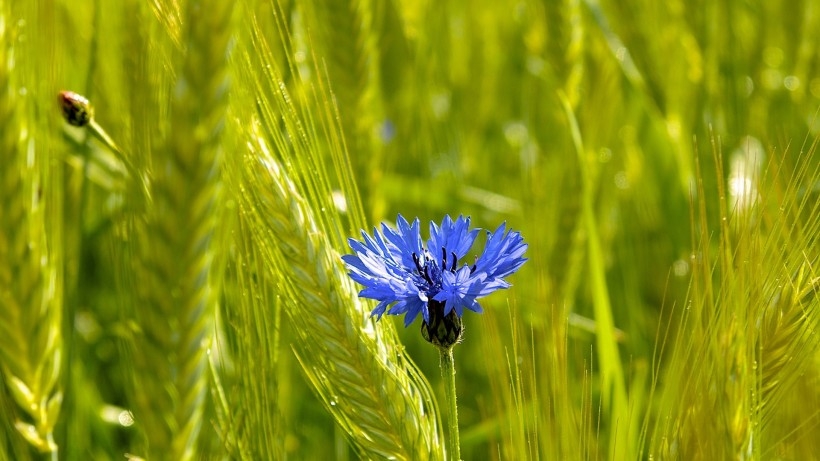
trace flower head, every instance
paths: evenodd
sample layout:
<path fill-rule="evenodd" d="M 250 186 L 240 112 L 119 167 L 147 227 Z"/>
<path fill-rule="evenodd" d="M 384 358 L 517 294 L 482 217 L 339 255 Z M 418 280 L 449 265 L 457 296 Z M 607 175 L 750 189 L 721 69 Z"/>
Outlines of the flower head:
<path fill-rule="evenodd" d="M 461 334 L 461 318 L 465 308 L 477 312 L 482 311 L 477 299 L 510 285 L 504 278 L 517 271 L 526 260 L 523 256 L 527 248 L 519 232 L 507 230 L 504 223 L 492 233 L 488 232 L 484 252 L 470 265 L 458 263 L 467 256 L 480 231 L 470 228 L 470 217 L 459 216 L 455 221 L 446 215 L 440 226 L 430 222 L 430 236 L 425 245 L 420 236 L 420 223 L 418 218 L 411 223 L 399 214 L 395 230 L 383 224 L 381 232 L 375 228 L 372 237 L 363 231 L 361 241 L 349 238 L 349 244 L 355 253 L 342 257 L 350 271 L 351 278 L 365 287 L 358 295 L 380 301 L 371 313 L 379 318 L 385 313 L 393 315 L 405 314 L 405 326 L 410 325 L 420 313 L 423 318 L 422 333 L 426 340 L 446 348 L 457 342 Z"/>

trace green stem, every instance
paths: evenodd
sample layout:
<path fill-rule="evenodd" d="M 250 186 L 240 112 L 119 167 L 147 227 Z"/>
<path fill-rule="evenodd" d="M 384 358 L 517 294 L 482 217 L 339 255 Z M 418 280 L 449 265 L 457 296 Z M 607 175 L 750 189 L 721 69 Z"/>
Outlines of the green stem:
<path fill-rule="evenodd" d="M 460 461 L 460 447 L 455 380 L 455 368 L 452 347 L 440 348 L 441 356 L 441 364 L 442 374 L 445 380 L 445 389 L 448 411 L 449 445 L 449 453 L 448 460 L 453 461 Z"/>
<path fill-rule="evenodd" d="M 144 176 L 141 175 L 135 166 L 102 127 L 93 119 L 91 119 L 88 126 L 92 134 L 115 154 L 118 160 L 122 161 L 129 174 L 134 180 L 139 182 L 143 199 L 150 200 L 150 190 Z"/>

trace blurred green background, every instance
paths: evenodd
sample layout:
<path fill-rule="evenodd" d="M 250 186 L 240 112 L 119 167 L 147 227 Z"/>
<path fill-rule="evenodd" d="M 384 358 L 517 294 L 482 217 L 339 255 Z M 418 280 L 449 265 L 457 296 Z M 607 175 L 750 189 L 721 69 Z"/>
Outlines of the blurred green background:
<path fill-rule="evenodd" d="M 502 220 L 525 236 L 530 261 L 511 280 L 514 287 L 483 300 L 484 315 L 465 315 L 465 341 L 455 350 L 463 459 L 817 459 L 820 436 L 820 362 L 817 349 L 818 303 L 814 297 L 818 210 L 815 148 L 820 102 L 820 5 L 813 1 L 519 1 L 226 0 L 0 1 L 2 119 L 4 146 L 0 292 L 8 334 L 2 360 L 23 353 L 35 371 L 59 348 L 54 381 L 31 392 L 63 396 L 53 435 L 62 459 L 121 459 L 128 453 L 163 460 L 139 415 L 132 421 L 132 388 L 151 378 L 150 368 L 133 368 L 134 334 L 156 327 L 140 316 L 143 298 L 132 296 L 143 284 L 134 242 L 157 234 L 130 227 L 144 211 L 130 182 L 139 176 L 156 185 L 180 180 L 164 171 L 166 152 L 193 152 L 174 164 L 184 182 L 205 150 L 213 153 L 214 175 L 195 169 L 205 190 L 224 189 L 214 218 L 202 218 L 215 237 L 202 252 L 216 261 L 202 269 L 213 289 L 197 324 L 224 342 L 224 363 L 200 370 L 201 426 L 185 443 L 193 459 L 335 459 L 378 458 L 346 444 L 352 437 L 321 404 L 293 353 L 302 327 L 278 317 L 279 285 L 262 294 L 260 304 L 278 314 L 258 327 L 276 336 L 269 376 L 274 395 L 231 405 L 269 414 L 272 426 L 227 428 L 219 416 L 218 383 L 230 395 L 244 367 L 234 350 L 252 326 L 230 314 L 258 275 L 237 262 L 247 230 L 238 224 L 243 180 L 231 183 L 260 127 L 293 181 L 321 222 L 335 251 L 346 252 L 342 238 L 402 215 L 427 221 L 468 214 L 476 226 L 493 230 Z M 15 368 L 5 364 L 0 454 L 11 460 L 35 456 L 14 424 L 47 425 L 14 396 Z M 95 106 L 95 120 L 125 152 L 118 155 L 83 129 L 63 124 L 55 97 L 61 89 L 81 93 Z M 417 324 L 404 329 L 399 318 L 385 317 L 375 328 L 390 322 L 442 405 L 443 391 L 436 351 L 420 337 Z M 45 264 L 24 262 L 12 242 L 44 240 Z M 39 304 L 14 290 L 29 283 L 24 267 L 42 274 L 30 279 Z M 47 354 L 18 351 L 28 335 L 36 335 Z M 155 335 L 186 335 L 185 326 L 171 323 Z M 328 212 L 331 191 L 348 201 Z M 34 317 L 29 302 L 50 313 Z M 42 337 L 60 337 L 57 347 Z"/>

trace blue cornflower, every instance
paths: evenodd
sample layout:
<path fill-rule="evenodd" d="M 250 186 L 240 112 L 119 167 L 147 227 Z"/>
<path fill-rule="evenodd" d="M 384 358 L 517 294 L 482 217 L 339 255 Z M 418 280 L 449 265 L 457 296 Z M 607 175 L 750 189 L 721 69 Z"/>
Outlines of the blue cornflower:
<path fill-rule="evenodd" d="M 482 311 L 477 299 L 510 285 L 504 278 L 515 272 L 526 260 L 523 256 L 527 248 L 519 232 L 507 231 L 504 223 L 493 232 L 488 232 L 484 251 L 471 266 L 465 264 L 459 267 L 459 261 L 466 256 L 479 234 L 479 229 L 470 229 L 470 218 L 459 217 L 454 221 L 446 215 L 440 226 L 430 222 L 430 236 L 425 245 L 420 236 L 420 223 L 418 217 L 412 224 L 399 214 L 395 230 L 382 224 L 382 230 L 374 229 L 372 237 L 362 230 L 363 241 L 349 239 L 349 244 L 355 253 L 342 257 L 350 271 L 351 278 L 365 287 L 358 295 L 379 301 L 371 314 L 380 318 L 386 312 L 392 315 L 405 314 L 405 326 L 410 325 L 420 313 L 423 317 L 422 334 L 427 340 L 440 346 L 448 347 L 457 342 L 461 334 L 461 318 L 465 308 L 477 312 Z"/>

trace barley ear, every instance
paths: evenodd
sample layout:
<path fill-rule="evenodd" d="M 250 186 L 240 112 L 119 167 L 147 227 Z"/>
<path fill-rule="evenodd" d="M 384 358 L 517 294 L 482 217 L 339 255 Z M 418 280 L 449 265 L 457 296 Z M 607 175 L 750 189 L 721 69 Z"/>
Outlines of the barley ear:
<path fill-rule="evenodd" d="M 148 452 L 153 459 L 186 460 L 199 459 L 198 446 L 209 382 L 207 350 L 214 330 L 215 307 L 218 297 L 220 271 L 215 266 L 214 236 L 219 232 L 221 154 L 219 145 L 227 104 L 228 76 L 227 54 L 231 31 L 233 2 L 203 0 L 188 2 L 183 14 L 183 46 L 177 57 L 176 79 L 170 107 L 170 123 L 160 147 L 152 152 L 152 206 L 137 226 L 139 246 L 135 288 L 140 305 L 134 310 L 139 330 L 132 348 L 134 367 L 134 414 L 148 442 Z"/>
<path fill-rule="evenodd" d="M 358 161 L 353 164 L 365 197 L 377 209 L 384 206 L 383 200 L 376 194 L 368 194 L 370 190 L 379 183 L 383 174 L 380 167 L 384 158 L 382 143 L 376 140 L 377 127 L 383 118 L 384 111 L 381 91 L 380 54 L 376 31 L 377 2 L 369 0 L 318 0 L 302 3 L 300 7 L 304 12 L 305 24 L 310 36 L 307 43 L 296 42 L 297 47 L 320 56 L 339 107 L 346 108 L 338 114 L 341 127 L 351 152 L 368 152 L 366 162 Z"/>
<path fill-rule="evenodd" d="M 287 454 L 281 441 L 285 439 L 287 428 L 283 420 L 279 402 L 281 373 L 279 355 L 281 323 L 281 311 L 278 291 L 270 278 L 262 261 L 253 250 L 253 242 L 249 236 L 249 232 L 240 225 L 236 232 L 235 248 L 227 265 L 224 287 L 226 336 L 233 338 L 229 362 L 222 361 L 220 368 L 214 367 L 214 382 L 218 395 L 216 399 L 222 439 L 230 454 L 232 459 L 251 460 L 262 459 L 285 459 Z M 231 387 L 228 394 L 222 384 L 221 375 L 228 377 L 223 381 Z"/>
<path fill-rule="evenodd" d="M 22 437 L 39 452 L 49 454 L 56 460 L 57 450 L 53 434 L 62 402 L 60 379 L 62 344 L 61 325 L 62 297 L 61 246 L 60 184 L 54 169 L 50 167 L 52 159 L 43 144 L 35 144 L 35 137 L 28 135 L 37 129 L 25 112 L 36 102 L 19 94 L 20 82 L 15 81 L 14 52 L 6 22 L 6 11 L 0 9 L 0 313 L 0 369 L 8 394 L 16 405 L 13 411 L 14 425 Z"/>
<path fill-rule="evenodd" d="M 798 380 L 820 345 L 820 340 L 814 332 L 820 327 L 820 299 L 817 295 L 820 288 L 820 277 L 815 276 L 809 264 L 805 264 L 799 268 L 793 279 L 786 283 L 769 305 L 763 309 L 757 345 L 759 366 L 760 393 L 757 410 L 763 423 L 768 423 L 777 407 Z"/>
<path fill-rule="evenodd" d="M 432 396 L 388 326 L 383 323 L 376 325 L 368 317 L 337 253 L 304 194 L 276 160 L 260 136 L 250 143 L 241 186 L 240 208 L 242 221 L 251 234 L 255 249 L 261 256 L 280 288 L 286 313 L 299 339 L 293 346 L 301 365 L 319 398 L 347 434 L 352 445 L 363 458 L 414 459 L 441 459 L 444 453 L 439 421 Z"/>

